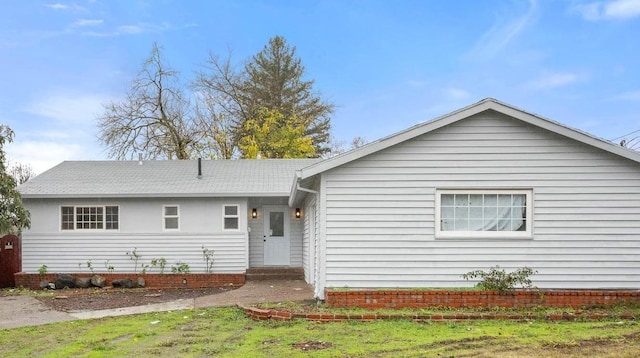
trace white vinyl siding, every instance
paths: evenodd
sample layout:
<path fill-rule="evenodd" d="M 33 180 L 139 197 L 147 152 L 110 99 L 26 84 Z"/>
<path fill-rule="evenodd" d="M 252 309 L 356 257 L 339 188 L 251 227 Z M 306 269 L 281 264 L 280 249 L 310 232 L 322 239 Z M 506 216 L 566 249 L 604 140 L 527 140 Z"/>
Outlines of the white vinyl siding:
<path fill-rule="evenodd" d="M 141 256 L 138 267 L 142 264 L 149 264 L 151 259 L 163 257 L 167 259 L 167 271 L 179 261 L 189 264 L 193 273 L 205 272 L 204 262 L 202 258 L 202 246 L 214 251 L 213 273 L 243 273 L 247 266 L 246 250 L 248 237 L 245 217 L 241 215 L 239 225 L 242 230 L 230 231 L 223 230 L 221 221 L 223 200 L 212 198 L 187 198 L 171 199 L 172 206 L 179 206 L 180 222 L 180 231 L 164 231 L 161 221 L 161 208 L 167 203 L 167 199 L 108 199 L 108 203 L 118 207 L 120 215 L 119 230 L 80 230 L 58 231 L 60 223 L 59 214 L 61 206 L 92 206 L 92 199 L 24 199 L 31 214 L 32 227 L 23 231 L 23 271 L 33 273 L 43 264 L 47 265 L 50 272 L 78 272 L 78 262 L 92 261 L 97 272 L 107 272 L 104 263 L 109 259 L 109 264 L 115 266 L 115 272 L 131 272 L 134 264 L 125 253 L 135 249 Z M 237 199 L 241 212 L 246 211 L 246 199 Z"/>
<path fill-rule="evenodd" d="M 327 280 L 322 287 L 446 287 L 471 286 L 459 276 L 469 271 L 499 265 L 509 271 L 526 265 L 540 272 L 532 278 L 535 284 L 543 288 L 640 288 L 640 219 L 640 164 L 631 161 L 494 112 L 487 111 L 323 173 L 326 217 L 326 252 L 321 253 L 327 264 L 319 274 Z M 489 238 L 436 240 L 436 194 L 438 188 L 499 190 L 513 188 L 532 189 L 531 240 L 510 240 Z"/>

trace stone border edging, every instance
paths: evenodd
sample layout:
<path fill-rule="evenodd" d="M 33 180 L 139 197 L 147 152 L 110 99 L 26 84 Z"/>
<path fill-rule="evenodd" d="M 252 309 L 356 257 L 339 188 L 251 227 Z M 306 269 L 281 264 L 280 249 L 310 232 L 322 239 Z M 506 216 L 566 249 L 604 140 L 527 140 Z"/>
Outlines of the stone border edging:
<path fill-rule="evenodd" d="M 319 322 L 365 321 L 386 320 L 400 320 L 409 319 L 417 322 L 428 321 L 461 321 L 484 320 L 523 320 L 542 319 L 550 321 L 596 320 L 609 319 L 614 319 L 636 320 L 637 317 L 629 313 L 617 315 L 613 315 L 605 313 L 593 313 L 589 314 L 577 313 L 557 313 L 541 316 L 533 314 L 486 313 L 452 314 L 381 314 L 377 313 L 355 314 L 306 313 L 297 313 L 272 309 L 262 309 L 254 307 L 237 306 L 245 312 L 246 316 L 254 320 L 259 321 L 271 320 L 276 321 L 290 321 L 294 319 L 302 319 Z"/>
<path fill-rule="evenodd" d="M 244 285 L 245 281 L 245 273 L 236 274 L 230 273 L 154 273 L 107 273 L 98 272 L 94 273 L 69 273 L 74 277 L 90 277 L 94 275 L 98 275 L 106 278 L 106 285 L 110 286 L 113 280 L 129 278 L 135 283 L 138 277 L 145 278 L 145 287 L 150 288 L 170 289 L 179 288 L 190 288 L 190 289 L 223 287 L 233 286 L 235 287 Z M 35 290 L 40 289 L 39 284 L 42 281 L 55 282 L 58 274 L 54 273 L 41 274 L 20 272 L 14 275 L 16 286 Z"/>

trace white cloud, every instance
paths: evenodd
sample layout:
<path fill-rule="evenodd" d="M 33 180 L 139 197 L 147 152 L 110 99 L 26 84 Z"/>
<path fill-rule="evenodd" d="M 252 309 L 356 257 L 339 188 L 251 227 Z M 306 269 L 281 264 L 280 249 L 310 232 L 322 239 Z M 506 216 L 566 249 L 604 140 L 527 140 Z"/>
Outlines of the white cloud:
<path fill-rule="evenodd" d="M 579 13 L 587 20 L 593 21 L 606 20 L 621 20 L 633 18 L 640 16 L 640 0 L 612 0 L 608 1 L 599 1 L 574 5 L 573 10 Z"/>
<path fill-rule="evenodd" d="M 103 156 L 98 144 L 97 135 L 96 118 L 103 110 L 103 104 L 111 98 L 101 94 L 81 94 L 74 91 L 68 92 L 60 90 L 55 94 L 36 99 L 21 110 L 29 115 L 19 123 L 20 131 L 14 143 L 7 146 L 7 153 L 10 161 L 30 164 L 36 173 L 40 173 L 64 160 L 91 159 L 99 159 Z"/>
<path fill-rule="evenodd" d="M 55 120 L 59 122 L 66 123 L 80 124 L 85 123 L 93 123 L 97 115 L 102 112 L 104 103 L 108 101 L 109 97 L 97 94 L 81 94 L 70 93 L 66 94 L 58 94 L 46 97 L 35 101 L 28 105 L 25 111 L 32 114 Z"/>
<path fill-rule="evenodd" d="M 70 8 L 68 7 L 70 6 L 59 3 L 56 3 L 52 4 L 45 4 L 44 6 L 52 9 L 59 10 L 64 10 Z"/>
<path fill-rule="evenodd" d="M 444 90 L 444 92 L 445 96 L 449 99 L 456 100 L 465 100 L 471 97 L 470 93 L 462 89 L 458 88 L 451 87 Z"/>
<path fill-rule="evenodd" d="M 173 25 L 166 23 L 158 24 L 142 23 L 137 24 L 131 24 L 118 26 L 114 31 L 105 31 L 101 32 L 93 31 L 88 31 L 83 33 L 84 35 L 98 37 L 106 37 L 126 35 L 134 35 L 148 33 L 158 33 L 173 29 Z"/>
<path fill-rule="evenodd" d="M 510 13 L 496 15 L 496 20 L 490 29 L 482 35 L 473 48 L 465 57 L 474 60 L 487 60 L 496 56 L 511 43 L 535 20 L 537 12 L 537 0 L 529 0 L 527 9 L 525 13 L 521 15 Z"/>
<path fill-rule="evenodd" d="M 101 19 L 78 19 L 71 25 L 75 27 L 80 27 L 95 26 L 102 25 L 105 21 Z"/>
<path fill-rule="evenodd" d="M 541 90 L 551 89 L 555 88 L 569 85 L 581 80 L 583 76 L 574 73 L 570 73 L 556 73 L 548 74 L 531 81 L 527 85 L 527 87 L 532 89 Z"/>
<path fill-rule="evenodd" d="M 82 158 L 84 149 L 82 145 L 73 143 L 61 143 L 49 141 L 17 141 L 7 145 L 7 156 L 11 161 L 30 165 L 36 174 L 41 173 L 65 160 L 76 159 Z"/>
<path fill-rule="evenodd" d="M 89 11 L 86 8 L 79 5 L 75 3 L 69 4 L 55 3 L 51 3 L 49 4 L 44 4 L 44 6 L 57 11 L 66 11 L 81 12 L 85 13 Z"/>
<path fill-rule="evenodd" d="M 636 91 L 623 92 L 613 97 L 614 100 L 635 101 L 640 101 L 640 90 L 636 90 Z"/>

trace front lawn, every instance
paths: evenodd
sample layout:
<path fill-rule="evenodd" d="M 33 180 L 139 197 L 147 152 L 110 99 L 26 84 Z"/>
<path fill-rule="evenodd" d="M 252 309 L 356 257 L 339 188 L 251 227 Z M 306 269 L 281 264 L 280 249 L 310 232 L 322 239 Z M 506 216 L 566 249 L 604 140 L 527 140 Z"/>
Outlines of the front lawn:
<path fill-rule="evenodd" d="M 143 357 L 166 356 L 276 357 L 414 357 L 435 356 L 448 357 L 469 356 L 494 357 L 585 356 L 640 357 L 640 326 L 637 321 L 611 320 L 590 322 L 504 321 L 425 322 L 417 323 L 408 320 L 363 322 L 319 323 L 297 320 L 291 322 L 255 321 L 247 319 L 240 308 L 216 308 L 151 314 L 83 321 L 75 321 L 0 331 L 0 356 L 47 356 L 51 357 L 72 356 L 104 357 L 137 356 Z"/>

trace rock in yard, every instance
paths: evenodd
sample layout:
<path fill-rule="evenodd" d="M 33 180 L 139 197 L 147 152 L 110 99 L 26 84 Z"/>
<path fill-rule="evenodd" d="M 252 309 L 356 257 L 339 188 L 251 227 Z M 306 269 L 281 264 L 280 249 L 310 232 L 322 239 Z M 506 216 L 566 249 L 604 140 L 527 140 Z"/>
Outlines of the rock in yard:
<path fill-rule="evenodd" d="M 146 282 L 144 278 L 142 277 L 138 277 L 137 280 L 137 287 L 141 287 L 142 288 L 146 286 Z"/>
<path fill-rule="evenodd" d="M 55 283 L 55 287 L 56 289 L 73 288 L 75 287 L 74 280 L 74 278 L 70 275 L 61 274 L 57 276 Z"/>
<path fill-rule="evenodd" d="M 74 283 L 76 287 L 81 288 L 89 288 L 91 285 L 91 278 L 87 277 L 77 277 L 79 278 L 75 278 Z"/>
<path fill-rule="evenodd" d="M 50 287 L 50 283 L 47 281 L 40 281 L 39 285 L 40 289 L 48 289 Z"/>
<path fill-rule="evenodd" d="M 129 279 L 118 279 L 112 281 L 112 286 L 115 288 L 133 288 L 133 281 Z"/>
<path fill-rule="evenodd" d="M 97 275 L 93 275 L 90 280 L 91 284 L 92 285 L 97 287 L 104 288 L 106 285 L 106 280 L 104 277 Z"/>

